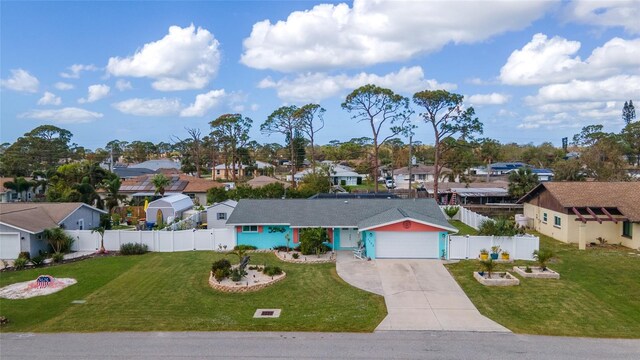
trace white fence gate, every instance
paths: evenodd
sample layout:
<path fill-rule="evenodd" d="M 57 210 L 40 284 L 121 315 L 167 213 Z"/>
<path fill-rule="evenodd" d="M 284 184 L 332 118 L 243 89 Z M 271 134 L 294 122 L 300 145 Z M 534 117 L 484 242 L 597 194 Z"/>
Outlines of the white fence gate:
<path fill-rule="evenodd" d="M 110 230 L 105 231 L 104 236 L 104 245 L 107 251 L 118 251 L 121 245 L 127 243 L 136 243 L 147 244 L 149 251 L 162 252 L 170 252 L 200 250 L 222 250 L 226 245 L 226 249 L 231 250 L 236 244 L 234 228 L 223 228 L 221 229 L 191 230 L 177 231 L 144 231 Z M 74 251 L 96 251 L 100 245 L 100 234 L 95 232 L 93 234 L 90 230 L 66 230 L 66 233 L 76 239 L 71 249 Z"/>
<path fill-rule="evenodd" d="M 457 207 L 459 210 L 457 214 L 451 219 L 458 220 L 471 227 L 477 230 L 482 223 L 488 220 L 492 220 L 490 218 L 474 212 L 462 206 L 456 205 L 450 206 L 440 206 L 442 210 L 447 207 Z"/>
<path fill-rule="evenodd" d="M 20 251 L 20 233 L 15 233 L 4 232 L 0 234 L 0 259 L 12 260 L 18 258 Z"/>
<path fill-rule="evenodd" d="M 534 236 L 518 236 L 510 237 L 488 236 L 461 236 L 449 235 L 449 259 L 459 259 L 478 258 L 481 249 L 490 250 L 492 246 L 500 246 L 501 251 L 508 251 L 511 259 L 520 260 L 533 260 L 533 251 L 539 249 L 539 238 Z"/>

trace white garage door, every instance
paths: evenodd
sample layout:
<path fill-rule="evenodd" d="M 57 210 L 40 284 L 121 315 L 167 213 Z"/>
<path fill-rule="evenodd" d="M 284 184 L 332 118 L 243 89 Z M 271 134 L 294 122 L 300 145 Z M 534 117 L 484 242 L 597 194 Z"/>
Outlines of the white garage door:
<path fill-rule="evenodd" d="M 379 232 L 376 232 L 376 258 L 439 258 L 438 232 Z"/>
<path fill-rule="evenodd" d="M 20 233 L 0 233 L 0 259 L 16 259 L 20 252 Z"/>

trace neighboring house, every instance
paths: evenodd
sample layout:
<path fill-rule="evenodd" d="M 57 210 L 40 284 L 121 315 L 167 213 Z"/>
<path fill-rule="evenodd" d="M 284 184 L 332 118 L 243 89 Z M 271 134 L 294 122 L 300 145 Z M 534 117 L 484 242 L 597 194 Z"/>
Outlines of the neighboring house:
<path fill-rule="evenodd" d="M 216 187 L 224 187 L 224 184 L 207 179 L 199 178 L 184 174 L 167 174 L 166 176 L 170 179 L 171 183 L 165 189 L 165 195 L 174 194 L 183 194 L 189 196 L 197 204 L 203 205 L 207 203 L 206 196 L 208 189 Z M 151 180 L 154 175 L 149 174 L 140 176 L 123 181 L 120 189 L 120 193 L 126 195 L 128 199 L 138 203 L 143 203 L 148 196 L 152 199 L 161 197 L 155 193 L 156 190 Z"/>
<path fill-rule="evenodd" d="M 273 168 L 274 166 L 266 162 L 256 161 L 253 167 L 245 164 L 236 164 L 235 173 L 237 177 L 241 178 L 247 176 L 251 176 L 252 174 L 248 169 L 257 169 L 263 171 L 269 168 Z M 212 170 L 212 177 L 214 180 L 225 179 L 225 180 L 232 179 L 232 174 L 233 170 L 231 165 L 220 164 L 215 166 Z"/>
<path fill-rule="evenodd" d="M 473 175 L 486 175 L 488 174 L 493 176 L 504 175 L 510 172 L 510 171 L 519 169 L 519 168 L 527 166 L 524 162 L 497 162 L 496 163 L 490 164 L 489 167 L 484 166 L 474 167 L 470 169 L 469 173 Z"/>
<path fill-rule="evenodd" d="M 12 203 L 0 204 L 0 247 L 9 247 L 19 241 L 19 251 L 27 251 L 33 256 L 38 255 L 39 250 L 48 250 L 48 245 L 42 234 L 44 230 L 57 227 L 62 227 L 67 230 L 87 230 L 100 226 L 100 215 L 108 213 L 83 203 L 36 203 Z M 2 249 L 3 254 L 6 249 Z"/>
<path fill-rule="evenodd" d="M 531 172 L 536 175 L 537 175 L 539 181 L 541 182 L 552 181 L 554 176 L 554 172 L 550 169 L 530 168 Z M 517 171 L 517 169 L 515 170 L 511 170 L 506 173 L 510 174 Z"/>
<path fill-rule="evenodd" d="M 7 182 L 13 182 L 17 179 L 6 177 L 0 177 L 0 203 L 17 202 L 27 202 L 32 201 L 38 196 L 43 196 L 42 186 L 32 187 L 27 190 L 20 193 L 12 189 L 7 188 L 3 185 Z M 25 178 L 26 180 L 31 181 L 31 178 Z"/>
<path fill-rule="evenodd" d="M 640 182 L 548 182 L 540 184 L 517 202 L 524 204 L 524 214 L 527 218 L 529 226 L 542 233 L 564 242 L 571 243 L 578 243 L 581 250 L 589 243 L 598 242 L 597 238 L 604 238 L 608 243 L 619 244 L 636 249 L 640 248 Z"/>
<path fill-rule="evenodd" d="M 276 179 L 276 178 L 265 176 L 259 176 L 255 178 L 248 181 L 247 180 L 247 185 L 253 188 L 259 188 L 270 184 L 277 183 L 281 184 L 286 188 L 290 187 L 292 185 L 291 184 L 281 180 Z"/>
<path fill-rule="evenodd" d="M 361 246 L 369 258 L 439 258 L 446 255 L 448 231 L 458 232 L 455 228 L 448 223 L 439 207 L 433 199 L 413 199 L 409 200 L 393 199 L 329 199 L 315 200 L 305 199 L 277 200 L 255 200 L 241 199 L 227 221 L 227 225 L 235 225 L 237 245 L 253 245 L 260 249 L 268 249 L 277 246 L 286 246 L 288 236 L 291 248 L 299 245 L 301 231 L 307 228 L 327 228 L 329 237 L 330 245 L 335 250 L 355 249 Z"/>
<path fill-rule="evenodd" d="M 161 217 L 163 223 L 169 223 L 176 219 L 181 219 L 183 213 L 193 208 L 194 203 L 189 196 L 181 194 L 173 194 L 171 195 L 160 198 L 149 203 L 146 212 L 146 222 L 149 224 L 156 224 Z"/>
<path fill-rule="evenodd" d="M 493 181 L 491 182 L 480 182 L 468 183 L 448 182 L 440 183 L 438 191 L 439 193 L 438 201 L 442 204 L 459 204 L 457 205 L 472 204 L 501 203 L 514 201 L 508 193 L 508 182 L 504 181 Z M 427 184 L 424 188 L 429 195 L 429 197 L 433 197 L 433 184 Z"/>
<path fill-rule="evenodd" d="M 150 160 L 140 163 L 136 164 L 132 164 L 127 167 L 132 168 L 143 168 L 152 170 L 156 172 L 161 169 L 175 169 L 179 170 L 181 168 L 181 164 L 179 161 L 175 161 L 167 159 L 160 159 L 156 160 Z"/>
<path fill-rule="evenodd" d="M 329 166 L 330 182 L 334 185 L 349 186 L 353 186 L 361 184 L 364 176 L 355 172 L 353 168 L 344 165 L 329 163 L 331 162 L 322 162 Z M 314 169 L 310 168 L 299 172 L 295 174 L 294 178 L 297 183 L 303 180 L 304 176 L 313 173 Z M 323 169 L 317 168 L 316 170 L 317 172 L 324 171 Z M 288 176 L 289 181 L 291 176 Z"/>
<path fill-rule="evenodd" d="M 207 228 L 210 229 L 219 228 L 223 228 L 227 227 L 226 223 L 229 217 L 234 210 L 238 203 L 233 200 L 225 200 L 225 201 L 214 204 L 206 208 L 207 218 Z"/>
<path fill-rule="evenodd" d="M 411 183 L 417 185 L 434 182 L 435 166 L 419 164 L 411 166 L 411 176 L 409 176 L 409 167 L 405 167 L 393 170 L 393 176 L 396 187 L 401 188 L 408 189 L 409 185 L 409 179 L 411 178 Z M 451 169 L 443 167 L 440 173 L 440 182 L 448 182 Z"/>
<path fill-rule="evenodd" d="M 114 173 L 123 181 L 129 179 L 144 175 L 154 174 L 157 172 L 151 169 L 143 168 L 138 168 L 124 167 L 118 166 L 120 167 L 114 167 L 112 171 Z"/>

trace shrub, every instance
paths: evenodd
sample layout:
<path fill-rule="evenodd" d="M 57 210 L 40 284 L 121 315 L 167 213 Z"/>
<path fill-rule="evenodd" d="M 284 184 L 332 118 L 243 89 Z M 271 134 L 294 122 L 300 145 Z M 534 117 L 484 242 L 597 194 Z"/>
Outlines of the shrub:
<path fill-rule="evenodd" d="M 486 271 L 488 274 L 488 278 L 491 278 L 491 274 L 494 269 L 496 264 L 495 264 L 491 258 L 488 258 L 490 259 L 480 261 L 481 264 L 484 271 Z"/>
<path fill-rule="evenodd" d="M 312 228 L 308 229 L 304 229 L 301 233 L 300 238 L 300 252 L 304 255 L 310 255 L 315 254 L 322 253 L 326 252 L 326 246 L 322 243 L 328 240 L 328 238 L 326 230 L 321 228 Z"/>
<path fill-rule="evenodd" d="M 14 265 L 13 265 L 16 270 L 19 270 L 24 269 L 28 261 L 26 258 L 22 257 L 18 257 L 15 261 L 14 259 Z"/>
<path fill-rule="evenodd" d="M 121 222 L 121 218 L 120 214 L 116 213 L 115 212 L 112 216 L 112 223 L 117 226 L 118 224 L 119 226 Z"/>
<path fill-rule="evenodd" d="M 288 246 L 277 246 L 273 248 L 274 250 L 278 251 L 285 252 L 289 250 L 287 247 Z"/>
<path fill-rule="evenodd" d="M 459 211 L 459 207 L 455 206 L 445 206 L 443 210 L 446 215 L 450 218 L 453 218 Z"/>
<path fill-rule="evenodd" d="M 230 272 L 230 270 L 224 270 L 226 269 L 217 268 L 213 273 L 214 278 L 219 282 L 220 282 L 224 279 L 229 276 Z"/>
<path fill-rule="evenodd" d="M 52 255 L 52 261 L 55 263 L 61 263 L 64 259 L 64 254 L 60 252 L 57 252 Z"/>
<path fill-rule="evenodd" d="M 234 268 L 236 269 L 231 270 L 230 275 L 230 279 L 235 282 L 241 281 L 242 277 L 248 274 L 244 271 L 239 268 Z"/>
<path fill-rule="evenodd" d="M 539 265 L 542 271 L 546 271 L 546 263 L 554 256 L 552 251 L 549 249 L 541 249 L 533 251 L 533 256 L 536 261 Z"/>
<path fill-rule="evenodd" d="M 140 255 L 145 253 L 148 252 L 148 247 L 146 244 L 132 243 L 125 243 L 120 246 L 120 254 L 123 255 Z"/>
<path fill-rule="evenodd" d="M 245 250 L 243 251 L 252 250 L 256 250 L 257 248 L 256 246 L 250 245 L 236 245 L 234 248 L 234 250 Z"/>
<path fill-rule="evenodd" d="M 268 276 L 273 276 L 282 274 L 282 272 L 283 272 L 281 268 L 277 266 L 272 266 L 268 265 L 270 266 L 265 266 L 263 270 L 263 273 Z"/>
<path fill-rule="evenodd" d="M 44 235 L 52 249 L 54 253 L 66 253 L 71 251 L 71 248 L 75 240 L 71 237 L 66 234 L 62 228 L 58 227 L 58 228 L 45 229 Z"/>
<path fill-rule="evenodd" d="M 479 235 L 494 236 L 513 236 L 525 233 L 524 232 L 524 229 L 518 227 L 514 221 L 510 219 L 502 217 L 496 218 L 498 219 L 485 221 L 479 226 L 478 233 Z"/>
<path fill-rule="evenodd" d="M 34 256 L 31 260 L 31 263 L 36 267 L 41 266 L 44 262 L 44 256 L 40 255 L 36 255 L 38 256 Z"/>
<path fill-rule="evenodd" d="M 221 259 L 212 263 L 211 271 L 215 273 L 218 271 L 216 270 L 222 270 L 227 272 L 230 271 L 231 267 L 231 263 L 226 259 Z"/>
<path fill-rule="evenodd" d="M 299 254 L 297 253 L 293 253 L 292 256 L 294 259 L 298 259 L 299 258 Z"/>
<path fill-rule="evenodd" d="M 28 260 L 30 259 L 30 253 L 28 251 L 24 251 L 19 253 L 18 258 L 22 258 Z"/>

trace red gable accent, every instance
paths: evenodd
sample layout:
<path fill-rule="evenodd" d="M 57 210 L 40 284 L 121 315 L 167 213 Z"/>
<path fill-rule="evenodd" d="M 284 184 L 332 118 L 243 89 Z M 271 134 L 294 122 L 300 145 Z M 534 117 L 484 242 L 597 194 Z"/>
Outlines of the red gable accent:
<path fill-rule="evenodd" d="M 440 228 L 423 224 L 408 220 L 400 221 L 396 223 L 383 226 L 375 228 L 369 230 L 376 231 L 395 231 L 414 232 L 424 231 L 435 232 L 439 232 L 445 230 Z"/>

